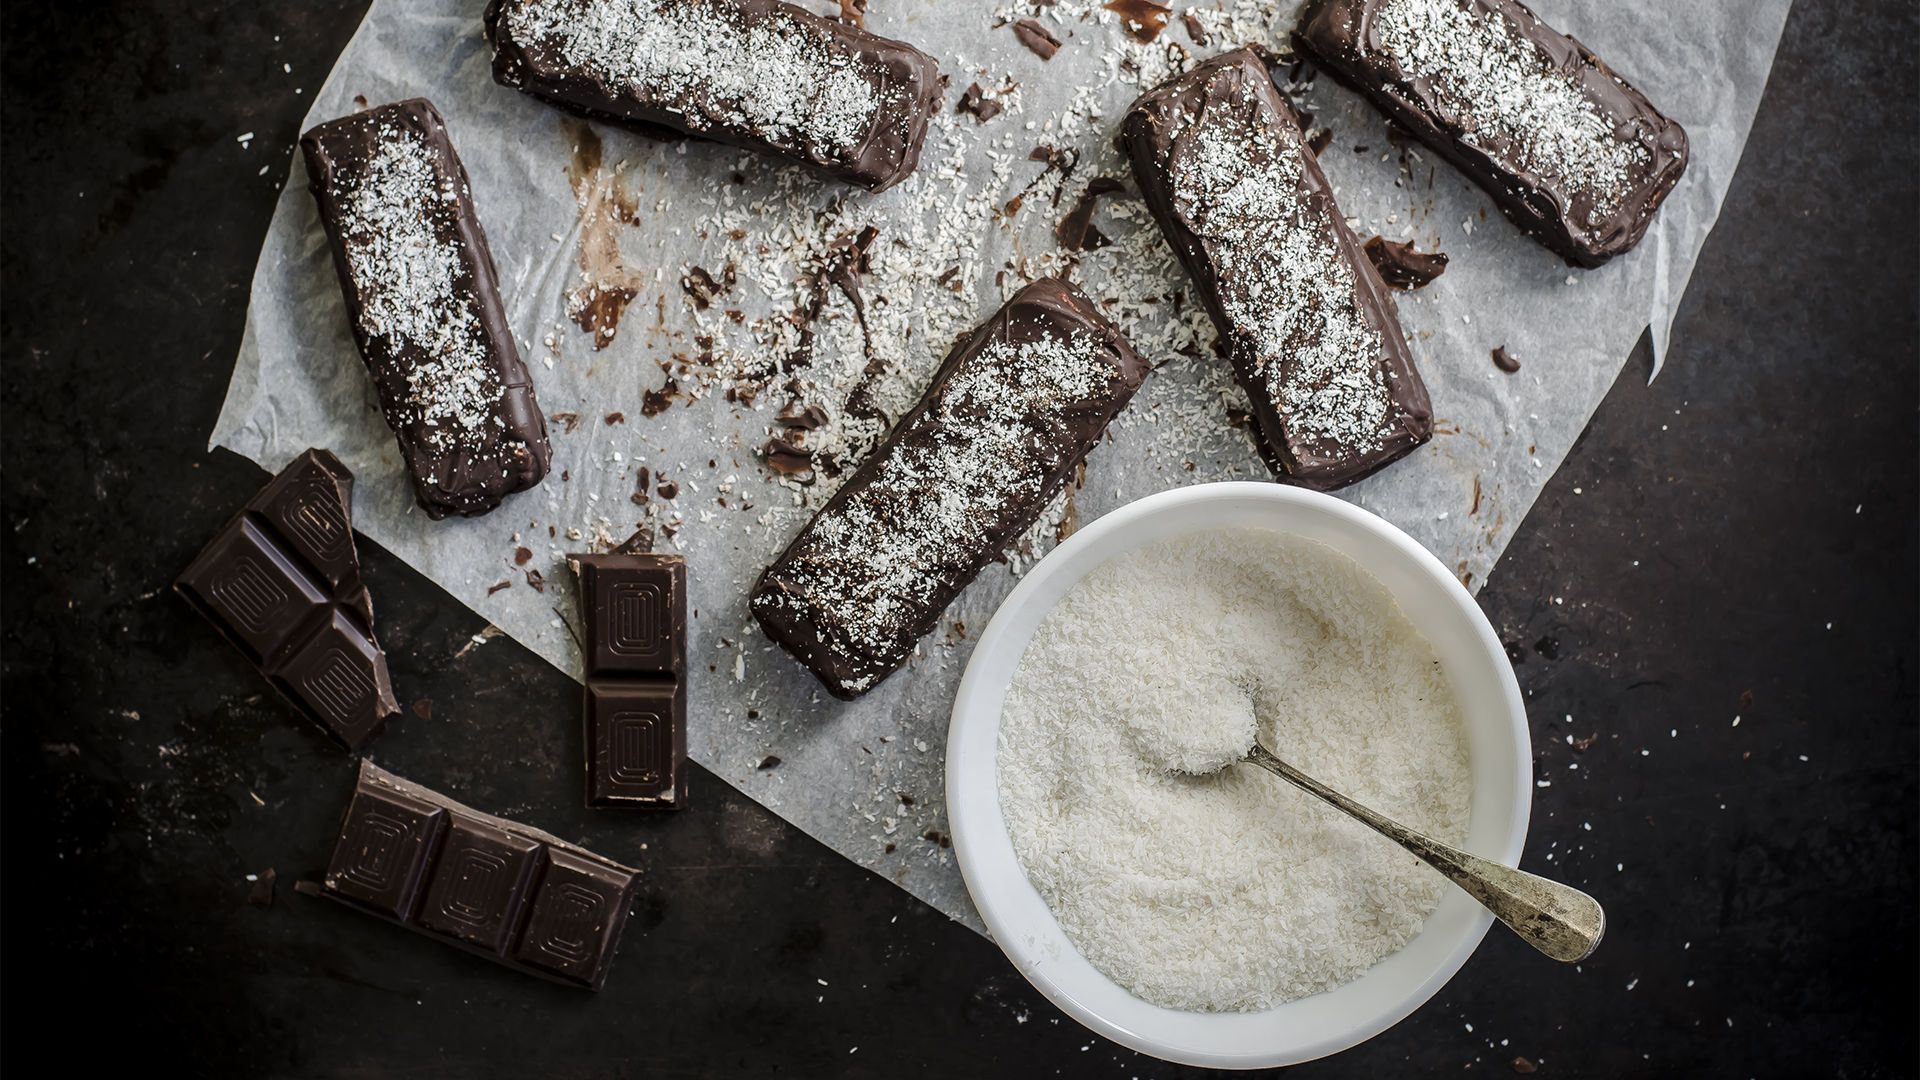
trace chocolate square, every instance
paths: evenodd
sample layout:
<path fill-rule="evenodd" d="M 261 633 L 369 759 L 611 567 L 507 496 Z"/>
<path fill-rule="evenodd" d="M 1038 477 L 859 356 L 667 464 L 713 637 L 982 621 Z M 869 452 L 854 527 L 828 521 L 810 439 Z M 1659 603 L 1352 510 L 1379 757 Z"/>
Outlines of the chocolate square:
<path fill-rule="evenodd" d="M 589 606 L 586 628 L 589 667 L 598 674 L 654 674 L 678 676 L 683 668 L 685 609 L 685 563 L 673 556 L 614 556 L 605 558 L 581 557 L 579 563 L 583 599 Z"/>
<path fill-rule="evenodd" d="M 521 962 L 572 982 L 597 987 L 618 937 L 630 899 L 633 874 L 554 848 L 549 850 L 549 864 L 535 892 L 530 913 L 515 956 Z"/>
<path fill-rule="evenodd" d="M 230 522 L 182 574 L 177 586 L 229 633 L 256 664 L 273 655 L 312 614 L 327 604 L 327 598 L 309 581 L 296 562 L 255 522 L 243 516 Z"/>
<path fill-rule="evenodd" d="M 505 952 L 519 920 L 527 887 L 543 861 L 543 845 L 534 839 L 515 835 L 470 818 L 454 817 L 433 870 L 417 921 L 423 928 L 498 954 Z"/>
<path fill-rule="evenodd" d="M 684 725 L 675 723 L 675 717 L 684 711 L 680 687 L 676 683 L 596 680 L 587 683 L 588 806 L 598 808 L 631 807 L 674 808 L 685 801 Z"/>
<path fill-rule="evenodd" d="M 256 502 L 254 507 L 290 548 L 336 589 L 359 573 L 344 494 L 351 491 L 351 476 L 336 460 L 331 463 L 341 470 L 337 476 L 318 455 L 308 455 L 296 461 Z"/>
<path fill-rule="evenodd" d="M 393 918 L 407 919 L 415 905 L 446 816 L 445 810 L 400 792 L 369 789 L 363 785 L 350 805 L 323 885 L 331 892 Z"/>
<path fill-rule="evenodd" d="M 357 629 L 347 615 L 338 610 L 274 675 L 274 682 L 286 695 L 302 705 L 346 746 L 357 749 L 381 727 L 384 717 L 377 703 L 392 693 L 383 683 L 387 676 L 380 655 L 369 636 Z"/>

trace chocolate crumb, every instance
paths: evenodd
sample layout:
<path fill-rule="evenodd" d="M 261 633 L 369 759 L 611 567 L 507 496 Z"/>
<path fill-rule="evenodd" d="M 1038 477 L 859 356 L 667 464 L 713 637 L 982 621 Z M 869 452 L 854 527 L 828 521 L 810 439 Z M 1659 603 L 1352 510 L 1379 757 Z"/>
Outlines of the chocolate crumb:
<path fill-rule="evenodd" d="M 249 891 L 248 901 L 253 907 L 268 908 L 272 906 L 277 878 L 277 872 L 272 868 L 267 868 L 256 875 Z"/>
<path fill-rule="evenodd" d="M 364 110 L 370 107 L 369 99 L 363 94 L 356 94 L 353 99 L 356 109 L 360 110 Z"/>
<path fill-rule="evenodd" d="M 644 391 L 641 411 L 644 416 L 651 417 L 659 415 L 671 407 L 673 395 L 678 391 L 677 383 L 670 377 L 659 391 L 650 390 Z"/>
<path fill-rule="evenodd" d="M 1333 136 L 1330 128 L 1320 128 L 1310 134 L 1307 141 L 1308 149 L 1317 157 L 1331 144 Z"/>
<path fill-rule="evenodd" d="M 655 489 L 661 499 L 672 500 L 677 498 L 678 492 L 677 482 L 667 480 L 663 478 L 656 484 Z"/>
<path fill-rule="evenodd" d="M 624 412 L 617 411 L 606 414 L 602 421 L 608 426 L 612 426 L 618 424 L 624 424 L 626 420 Z"/>
<path fill-rule="evenodd" d="M 564 432 L 570 434 L 578 429 L 580 418 L 577 412 L 564 411 L 551 414 L 548 420 L 561 427 Z"/>
<path fill-rule="evenodd" d="M 761 760 L 756 767 L 757 771 L 764 771 L 772 769 L 780 765 L 783 760 L 777 756 L 769 755 Z"/>
<path fill-rule="evenodd" d="M 1182 14 L 1182 21 L 1189 37 L 1197 46 L 1205 46 L 1209 44 L 1209 37 L 1203 22 L 1199 19 L 1195 13 L 1190 10 Z"/>
<path fill-rule="evenodd" d="M 863 28 L 867 4 L 867 0 L 839 0 L 840 21 L 851 25 L 857 28 Z"/>
<path fill-rule="evenodd" d="M 325 889 L 317 882 L 306 880 L 297 880 L 293 886 L 293 891 L 300 895 L 317 897 L 325 895 Z"/>
<path fill-rule="evenodd" d="M 1598 740 L 1597 732 L 1584 738 L 1575 739 L 1571 745 L 1574 751 L 1583 753 L 1591 748 Z"/>
<path fill-rule="evenodd" d="M 538 592 L 544 592 L 544 577 L 537 568 L 528 567 L 524 572 L 528 585 Z"/>
<path fill-rule="evenodd" d="M 528 548 L 523 546 L 516 549 L 514 557 L 514 562 L 516 566 L 523 566 L 532 560 L 533 552 Z"/>
<path fill-rule="evenodd" d="M 951 836 L 937 830 L 930 829 L 924 834 L 923 838 L 938 845 L 942 848 L 951 848 Z"/>
<path fill-rule="evenodd" d="M 884 847 L 884 853 L 891 854 L 896 851 L 896 844 L 892 842 L 887 842 Z"/>
<path fill-rule="evenodd" d="M 1411 243 L 1390 241 L 1375 235 L 1363 244 L 1363 250 L 1387 284 L 1397 289 L 1412 290 L 1423 288 L 1444 273 L 1449 261 L 1448 257 L 1444 252 L 1425 253 L 1415 250 Z"/>
<path fill-rule="evenodd" d="M 487 590 L 487 595 L 491 596 L 503 590 L 510 588 L 512 584 L 511 580 L 503 580 L 491 586 Z"/>
<path fill-rule="evenodd" d="M 759 709 L 749 708 L 746 715 L 749 720 L 757 719 L 761 716 Z"/>
<path fill-rule="evenodd" d="M 1533 1074 L 1537 1072 L 1537 1066 L 1525 1056 L 1516 1056 L 1513 1060 L 1511 1066 L 1514 1072 L 1520 1074 Z"/>
<path fill-rule="evenodd" d="M 908 793 L 902 791 L 896 793 L 899 801 L 903 806 L 911 807 L 916 804 L 914 797 Z"/>
<path fill-rule="evenodd" d="M 999 101 L 987 97 L 983 88 L 976 82 L 968 86 L 960 97 L 956 107 L 956 111 L 973 115 L 977 121 L 983 123 L 1000 114 L 1004 108 Z"/>
<path fill-rule="evenodd" d="M 1046 28 L 1034 19 L 1020 19 L 1012 24 L 1015 33 L 1020 42 L 1043 60 L 1049 60 L 1059 51 L 1062 43 Z"/>
<path fill-rule="evenodd" d="M 416 716 L 422 720 L 431 720 L 433 704 L 430 698 L 422 698 L 412 702 L 412 710 Z"/>
<path fill-rule="evenodd" d="M 1491 355 L 1493 362 L 1501 371 L 1511 374 L 1520 370 L 1520 361 L 1503 345 L 1493 349 Z"/>

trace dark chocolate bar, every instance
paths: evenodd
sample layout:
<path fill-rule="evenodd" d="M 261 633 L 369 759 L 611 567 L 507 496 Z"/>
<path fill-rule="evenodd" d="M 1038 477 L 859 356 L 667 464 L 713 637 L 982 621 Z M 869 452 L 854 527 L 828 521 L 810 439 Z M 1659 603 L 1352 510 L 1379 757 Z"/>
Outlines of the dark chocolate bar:
<path fill-rule="evenodd" d="M 786 158 L 875 192 L 906 179 L 916 166 L 930 117 L 939 106 L 944 83 L 934 60 L 916 48 L 775 0 L 490 0 L 485 16 L 496 81 L 586 118 L 616 122 L 655 136 L 663 128 Z"/>
<path fill-rule="evenodd" d="M 749 599 L 750 608 L 768 634 L 814 672 L 832 694 L 851 700 L 901 666 L 958 593 L 1035 522 L 1144 379 L 1148 367 L 1088 299 L 1063 281 L 1045 277 L 1025 287 L 947 356 L 921 400 L 762 575 Z"/>
<path fill-rule="evenodd" d="M 633 898 L 637 872 L 530 826 L 481 813 L 364 761 L 321 890 L 328 897 L 519 970 L 565 984 L 598 990 L 605 980 Z"/>
<path fill-rule="evenodd" d="M 468 181 L 438 111 L 422 98 L 385 105 L 317 126 L 301 138 L 310 183 L 332 250 L 354 335 L 410 474 L 418 502 L 434 520 L 452 513 L 474 517 L 492 510 L 508 495 L 537 485 L 546 474 L 551 453 L 544 421 L 502 307 L 494 264 L 471 198 Z"/>
<path fill-rule="evenodd" d="M 1145 201 L 1194 281 L 1251 404 L 1263 449 L 1280 480 L 1326 491 L 1357 481 L 1412 451 L 1431 437 L 1431 407 L 1385 285 L 1349 229 L 1302 134 L 1297 115 L 1272 82 L 1262 52 L 1240 49 L 1219 55 L 1159 85 L 1132 104 L 1120 133 Z"/>
<path fill-rule="evenodd" d="M 173 588 L 238 647 L 286 701 L 351 751 L 361 748 L 399 709 L 392 691 L 386 659 L 374 636 L 371 603 L 361 579 L 351 524 L 352 475 L 332 453 L 310 448 L 285 468 L 232 518 L 178 577 Z"/>
<path fill-rule="evenodd" d="M 579 580 L 584 629 L 586 801 L 591 808 L 682 809 L 687 802 L 685 653 L 687 628 L 686 567 L 681 556 L 638 553 L 570 556 Z"/>
<path fill-rule="evenodd" d="M 1519 227 L 1574 265 L 1595 267 L 1635 246 L 1688 165 L 1688 141 L 1684 130 L 1578 41 L 1551 28 L 1516 0 L 1311 0 L 1293 37 L 1298 48 L 1336 78 L 1371 99 L 1381 110 L 1484 188 Z"/>

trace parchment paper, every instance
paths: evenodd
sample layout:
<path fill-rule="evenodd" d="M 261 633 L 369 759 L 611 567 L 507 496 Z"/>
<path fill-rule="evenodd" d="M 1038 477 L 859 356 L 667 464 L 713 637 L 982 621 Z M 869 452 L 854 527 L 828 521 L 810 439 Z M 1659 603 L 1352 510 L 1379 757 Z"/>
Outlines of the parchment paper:
<path fill-rule="evenodd" d="M 640 524 L 690 559 L 692 603 L 690 751 L 700 763 L 820 840 L 975 929 L 980 928 L 944 839 L 942 774 L 946 713 L 973 639 L 1023 568 L 1076 523 L 1169 486 L 1267 473 L 1235 421 L 1244 402 L 1132 185 L 1100 203 L 1094 220 L 1111 245 L 1083 256 L 1062 253 L 1053 228 L 1097 175 L 1130 178 L 1110 142 L 1124 108 L 1148 84 L 1241 40 L 1283 46 L 1297 4 L 1209 0 L 1177 8 L 1152 45 L 1137 43 L 1093 0 L 1065 0 L 1037 11 L 1065 47 L 1049 62 L 1023 48 L 1002 21 L 1036 13 L 935 0 L 872 0 L 868 26 L 920 45 L 951 75 L 918 175 L 875 197 L 722 146 L 660 142 L 586 126 L 494 83 L 481 33 L 482 0 L 377 0 L 315 98 L 308 125 L 360 108 L 358 102 L 430 96 L 447 118 L 491 241 L 509 311 L 549 417 L 555 417 L 553 475 L 481 520 L 431 521 L 414 507 L 349 330 L 298 156 L 264 242 L 227 402 L 211 439 L 273 470 L 310 445 L 332 448 L 359 476 L 355 519 L 366 533 L 519 641 L 578 678 L 566 553 L 626 538 Z M 1365 102 L 1321 78 L 1298 99 L 1335 140 L 1321 157 L 1362 235 L 1409 239 L 1453 258 L 1443 278 L 1399 305 L 1440 420 L 1434 442 L 1344 495 L 1398 523 L 1477 587 L 1601 399 L 1644 326 L 1659 350 L 1748 136 L 1790 0 L 1538 0 L 1533 6 L 1554 24 L 1580 37 L 1688 127 L 1693 164 L 1639 250 L 1598 271 L 1572 271 L 1506 223 L 1489 200 L 1430 154 L 1397 148 Z M 743 603 L 750 582 L 825 498 L 836 480 L 823 470 L 812 485 L 781 480 L 757 452 L 786 400 L 784 378 L 765 374 L 792 355 L 813 272 L 827 241 L 867 224 L 877 227 L 864 333 L 836 292 L 822 314 L 812 364 L 797 368 L 800 395 L 832 415 L 809 440 L 826 458 L 852 462 L 883 430 L 844 409 L 855 386 L 898 417 L 957 337 L 1027 279 L 1045 271 L 1071 275 L 1160 367 L 1088 462 L 1083 487 L 1055 506 L 1004 566 L 990 567 L 955 605 L 909 667 L 855 704 L 838 702 L 750 622 Z M 635 294 L 603 349 L 568 312 L 617 289 Z M 985 123 L 951 110 L 974 81 L 1006 110 Z M 1035 146 L 1079 155 L 1070 177 L 1031 158 Z M 1502 344 L 1522 360 L 1518 374 L 1494 368 L 1488 351 Z M 1211 44 L 1195 45 L 1179 14 L 1198 14 Z M 565 732 L 551 717 L 528 718 L 542 732 Z"/>

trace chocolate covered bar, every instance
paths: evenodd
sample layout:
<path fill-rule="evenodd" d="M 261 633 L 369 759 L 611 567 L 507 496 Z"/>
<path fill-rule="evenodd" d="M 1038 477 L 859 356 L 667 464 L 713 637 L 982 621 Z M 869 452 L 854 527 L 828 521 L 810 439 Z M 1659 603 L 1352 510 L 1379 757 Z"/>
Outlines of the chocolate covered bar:
<path fill-rule="evenodd" d="M 1635 247 L 1687 166 L 1688 140 L 1684 130 L 1578 41 L 1555 30 L 1515 0 L 1310 0 L 1295 31 L 1295 45 L 1334 77 L 1368 97 L 1394 121 L 1448 160 L 1489 193 L 1516 225 L 1574 265 L 1592 267 Z"/>
<path fill-rule="evenodd" d="M 603 985 L 633 898 L 637 872 L 530 826 L 481 813 L 364 761 L 320 890 L 325 896 L 516 969 L 565 984 L 596 990 Z"/>
<path fill-rule="evenodd" d="M 1262 448 L 1280 480 L 1325 491 L 1353 483 L 1403 456 L 1431 438 L 1431 408 L 1386 287 L 1352 235 L 1302 134 L 1296 113 L 1271 81 L 1263 53 L 1241 48 L 1215 57 L 1149 91 L 1133 104 L 1122 123 L 1121 138 L 1146 203 L 1196 284 L 1250 402 Z"/>
<path fill-rule="evenodd" d="M 681 556 L 640 553 L 570 556 L 579 580 L 584 629 L 586 801 L 590 808 L 681 809 L 687 801 L 685 660 L 687 627 L 686 566 Z"/>
<path fill-rule="evenodd" d="M 769 635 L 810 669 L 833 695 L 850 699 L 866 692 L 905 662 L 954 597 L 991 561 L 1032 525 L 1145 378 L 1147 366 L 1089 300 L 1065 282 L 1044 277 L 1024 288 L 946 357 L 922 398 L 763 574 L 750 595 L 749 607 Z"/>
<path fill-rule="evenodd" d="M 484 14 L 496 81 L 578 115 L 625 125 L 657 137 L 664 129 L 743 147 L 807 165 L 829 175 L 877 192 L 898 183 L 915 169 L 930 117 L 939 105 L 944 83 L 934 59 L 913 47 L 775 0 L 491 0 Z"/>
<path fill-rule="evenodd" d="M 494 265 L 471 198 L 468 181 L 438 111 L 423 99 L 385 105 L 314 127 L 301 140 L 311 186 L 331 247 L 354 335 L 410 474 L 418 503 L 435 520 L 452 513 L 475 517 L 496 508 L 506 495 L 537 485 L 547 472 L 550 450 L 545 424 L 502 307 Z"/>
<path fill-rule="evenodd" d="M 361 577 L 351 525 L 352 475 L 332 453 L 311 448 L 286 467 L 231 519 L 177 578 L 173 588 L 235 645 L 289 704 L 350 750 L 360 749 L 398 711 L 384 654 L 374 637 L 371 603 Z"/>

